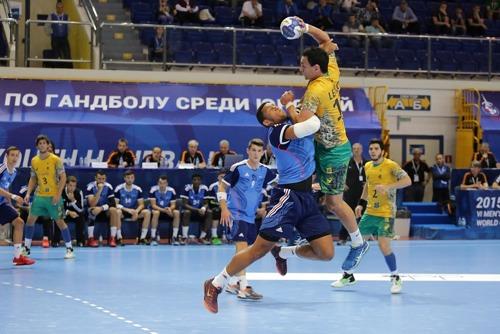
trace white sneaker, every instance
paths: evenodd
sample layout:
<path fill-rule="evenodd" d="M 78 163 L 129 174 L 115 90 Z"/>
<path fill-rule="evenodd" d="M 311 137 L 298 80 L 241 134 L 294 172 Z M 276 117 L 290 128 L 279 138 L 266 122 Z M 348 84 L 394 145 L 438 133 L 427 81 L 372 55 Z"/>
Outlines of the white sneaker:
<path fill-rule="evenodd" d="M 344 273 L 341 279 L 338 280 L 332 283 L 331 286 L 335 288 L 342 288 L 346 286 L 352 285 L 356 283 L 356 281 L 353 274 Z"/>
<path fill-rule="evenodd" d="M 402 281 L 399 275 L 391 275 L 391 289 L 390 289 L 392 294 L 397 294 L 401 293 L 402 287 Z"/>
<path fill-rule="evenodd" d="M 234 295 L 238 295 L 239 291 L 239 283 L 235 284 L 228 284 L 225 289 L 226 292 Z"/>
<path fill-rule="evenodd" d="M 67 248 L 66 251 L 66 255 L 65 253 L 64 259 L 74 259 L 75 257 L 74 252 L 72 248 Z"/>
<path fill-rule="evenodd" d="M 156 240 L 152 240 L 151 243 L 152 246 L 158 246 L 158 242 Z"/>

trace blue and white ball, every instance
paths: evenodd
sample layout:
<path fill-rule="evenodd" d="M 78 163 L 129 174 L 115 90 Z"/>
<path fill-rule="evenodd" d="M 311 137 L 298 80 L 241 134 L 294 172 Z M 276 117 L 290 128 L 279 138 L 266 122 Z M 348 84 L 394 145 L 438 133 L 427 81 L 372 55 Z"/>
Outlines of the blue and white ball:
<path fill-rule="evenodd" d="M 284 19 L 283 20 L 280 25 L 280 30 L 283 36 L 288 39 L 291 40 L 300 38 L 302 36 L 303 32 L 300 22 L 297 18 L 293 17 L 288 17 Z"/>

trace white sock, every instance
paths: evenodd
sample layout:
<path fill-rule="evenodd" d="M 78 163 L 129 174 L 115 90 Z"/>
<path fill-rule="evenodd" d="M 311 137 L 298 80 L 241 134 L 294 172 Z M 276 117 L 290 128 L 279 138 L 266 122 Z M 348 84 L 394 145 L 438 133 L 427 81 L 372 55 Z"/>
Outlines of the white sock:
<path fill-rule="evenodd" d="M 217 234 L 217 228 L 212 228 L 211 231 L 211 237 L 214 238 L 218 237 Z"/>
<path fill-rule="evenodd" d="M 231 277 L 227 272 L 225 267 L 224 270 L 213 279 L 212 284 L 216 287 L 222 289 L 227 283 Z"/>
<path fill-rule="evenodd" d="M 65 244 L 66 248 L 72 248 L 72 243 L 70 242 L 66 242 Z"/>
<path fill-rule="evenodd" d="M 149 229 L 142 229 L 141 232 L 141 237 L 139 238 L 144 239 L 146 237 L 148 230 Z"/>
<path fill-rule="evenodd" d="M 112 238 L 116 237 L 117 233 L 117 227 L 111 227 L 111 237 L 114 237 Z"/>
<path fill-rule="evenodd" d="M 399 275 L 398 274 L 398 270 L 394 270 L 396 271 L 391 271 L 391 276 Z"/>
<path fill-rule="evenodd" d="M 15 258 L 19 258 L 20 254 L 21 256 L 22 249 L 22 245 L 20 244 L 14 244 L 14 256 Z"/>
<path fill-rule="evenodd" d="M 179 228 L 174 227 L 173 230 L 173 237 L 175 238 L 177 237 L 179 232 Z"/>
<path fill-rule="evenodd" d="M 24 243 L 25 245 L 25 247 L 30 248 L 31 248 L 32 239 L 25 239 Z"/>
<path fill-rule="evenodd" d="M 117 229 L 117 237 L 118 239 L 122 239 L 122 236 L 121 229 Z"/>
<path fill-rule="evenodd" d="M 237 276 L 232 276 L 229 280 L 228 284 L 229 283 L 231 285 L 236 285 L 239 281 L 239 277 Z"/>
<path fill-rule="evenodd" d="M 151 238 L 154 239 L 156 238 L 156 233 L 157 229 L 156 228 L 152 228 L 151 231 Z"/>
<path fill-rule="evenodd" d="M 88 229 L 88 236 L 89 238 L 93 238 L 94 236 L 94 226 L 89 226 Z"/>
<path fill-rule="evenodd" d="M 200 238 L 203 239 L 206 237 L 207 233 L 204 231 L 202 231 L 200 235 Z"/>
<path fill-rule="evenodd" d="M 356 231 L 352 233 L 349 233 L 351 239 L 351 243 L 352 247 L 357 247 L 363 244 L 363 238 L 358 228 Z"/>
<path fill-rule="evenodd" d="M 182 236 L 185 238 L 189 237 L 188 236 L 189 226 L 182 226 Z"/>
<path fill-rule="evenodd" d="M 239 279 L 239 286 L 241 291 L 243 291 L 247 288 L 248 284 L 247 277 L 246 279 L 246 275 L 243 275 L 238 277 Z"/>
<path fill-rule="evenodd" d="M 281 259 L 286 259 L 288 258 L 297 256 L 296 253 L 296 248 L 297 250 L 298 246 L 290 246 L 288 247 L 281 247 L 279 254 L 279 257 L 283 258 Z"/>

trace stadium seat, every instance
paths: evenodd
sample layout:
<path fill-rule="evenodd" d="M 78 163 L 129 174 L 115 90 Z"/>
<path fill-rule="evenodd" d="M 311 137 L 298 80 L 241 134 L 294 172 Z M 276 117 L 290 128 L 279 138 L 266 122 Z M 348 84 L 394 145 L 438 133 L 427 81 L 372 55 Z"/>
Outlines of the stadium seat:
<path fill-rule="evenodd" d="M 218 59 L 218 63 L 221 64 L 232 64 L 233 62 L 233 55 L 232 51 L 230 52 L 225 51 L 221 51 L 216 49 L 217 51 Z"/>
<path fill-rule="evenodd" d="M 293 67 L 297 68 L 299 62 L 298 60 L 298 56 L 288 53 L 280 52 L 279 55 L 281 62 L 281 66 Z"/>
<path fill-rule="evenodd" d="M 206 39 L 205 33 L 201 30 L 186 30 L 184 33 L 184 40 L 187 42 L 199 42 L 206 41 L 207 37 Z"/>
<path fill-rule="evenodd" d="M 238 52 L 237 60 L 237 64 L 240 65 L 256 65 L 259 63 L 258 60 L 257 54 L 253 52 Z"/>
<path fill-rule="evenodd" d="M 258 63 L 259 65 L 268 66 L 279 66 L 281 63 L 279 56 L 275 53 L 261 52 L 259 52 L 258 57 Z"/>
<path fill-rule="evenodd" d="M 233 25 L 234 21 L 234 15 L 232 9 L 229 7 L 219 6 L 215 6 L 214 9 L 214 15 L 218 24 L 224 26 L 229 26 Z"/>
<path fill-rule="evenodd" d="M 399 67 L 399 62 L 395 55 L 394 51 L 389 49 L 380 49 L 379 51 L 378 49 L 378 54 L 380 62 L 380 68 L 387 69 L 395 69 Z"/>
<path fill-rule="evenodd" d="M 193 54 L 191 50 L 187 51 L 182 51 L 182 50 L 174 53 L 174 62 L 179 63 L 192 63 L 193 61 Z"/>
<path fill-rule="evenodd" d="M 232 33 L 225 31 L 223 31 L 207 30 L 207 34 L 206 36 L 208 41 L 212 43 L 232 43 Z"/>
<path fill-rule="evenodd" d="M 214 44 L 213 45 L 213 49 L 217 51 L 217 52 L 228 53 L 232 54 L 233 50 L 233 48 L 231 44 L 227 43 L 216 43 Z"/>
<path fill-rule="evenodd" d="M 207 52 L 211 52 L 212 50 L 212 44 L 207 42 L 195 42 L 193 43 L 192 44 L 192 49 L 196 51 Z"/>
<path fill-rule="evenodd" d="M 143 23 L 150 22 L 154 20 L 154 11 L 150 4 L 141 2 L 137 3 L 132 3 L 130 8 L 131 14 L 131 19 L 133 23 Z"/>
<path fill-rule="evenodd" d="M 199 63 L 204 64 L 216 64 L 217 62 L 217 56 L 214 52 L 210 50 L 211 51 L 198 51 L 197 54 L 197 59 Z"/>

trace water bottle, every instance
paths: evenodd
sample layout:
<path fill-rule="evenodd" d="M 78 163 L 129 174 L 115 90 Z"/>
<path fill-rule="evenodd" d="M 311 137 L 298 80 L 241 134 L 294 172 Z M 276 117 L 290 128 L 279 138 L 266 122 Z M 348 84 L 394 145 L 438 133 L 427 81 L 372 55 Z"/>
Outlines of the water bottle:
<path fill-rule="evenodd" d="M 79 159 L 79 166 L 84 166 L 84 159 L 85 158 L 81 157 Z"/>

